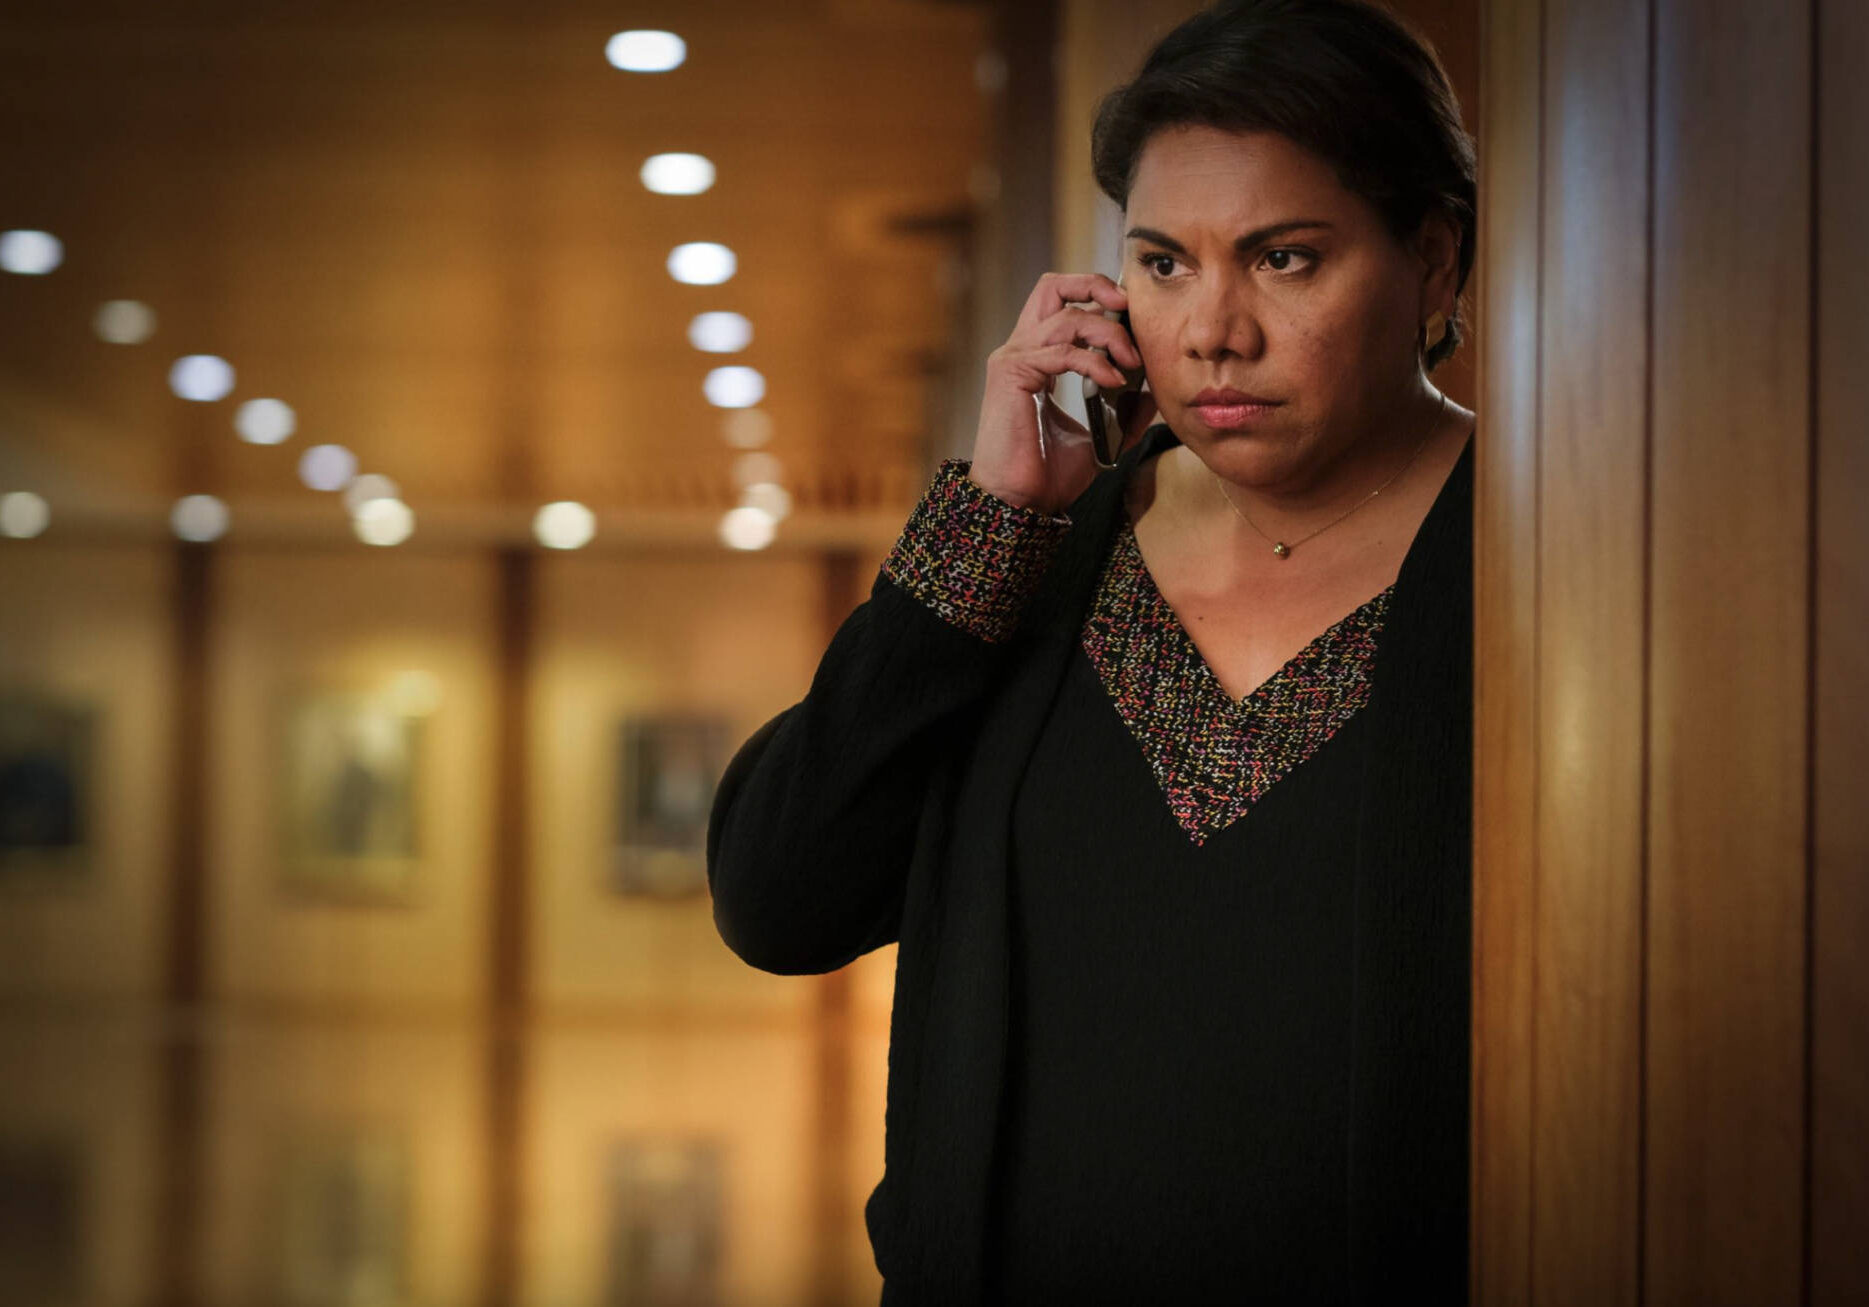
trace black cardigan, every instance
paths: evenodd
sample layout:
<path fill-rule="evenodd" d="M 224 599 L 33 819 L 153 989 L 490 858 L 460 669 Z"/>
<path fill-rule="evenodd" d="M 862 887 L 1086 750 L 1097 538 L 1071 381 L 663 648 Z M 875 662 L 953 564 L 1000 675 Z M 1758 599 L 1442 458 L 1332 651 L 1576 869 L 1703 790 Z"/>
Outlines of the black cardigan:
<path fill-rule="evenodd" d="M 784 975 L 829 972 L 882 945 L 899 941 L 889 1053 L 884 1174 L 864 1212 L 889 1307 L 979 1302 L 986 1215 L 1009 1016 L 1006 851 L 1013 792 L 1080 631 L 1136 462 L 1175 440 L 1157 426 L 1069 508 L 1072 525 L 1013 638 L 995 644 L 949 623 L 883 575 L 834 636 L 805 698 L 749 738 L 724 773 L 710 819 L 707 862 L 716 924 L 725 942 L 750 965 Z M 1466 1301 L 1471 887 L 1472 439 L 1405 555 L 1379 645 L 1366 714 L 1374 743 L 1359 793 L 1344 796 L 1357 824 L 1353 1059 L 1358 1066 L 1409 1070 L 1352 1085 L 1349 1242 L 1357 1301 Z"/>

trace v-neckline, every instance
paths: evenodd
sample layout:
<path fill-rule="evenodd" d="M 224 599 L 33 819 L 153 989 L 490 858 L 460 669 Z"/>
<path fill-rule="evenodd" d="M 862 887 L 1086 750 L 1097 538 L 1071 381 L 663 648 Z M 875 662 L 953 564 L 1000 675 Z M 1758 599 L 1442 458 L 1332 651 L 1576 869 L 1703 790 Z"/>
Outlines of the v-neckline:
<path fill-rule="evenodd" d="M 1162 791 L 1175 821 L 1197 846 L 1251 809 L 1269 788 L 1314 754 L 1369 700 L 1377 643 L 1394 585 L 1334 623 L 1241 700 L 1234 700 L 1223 688 L 1149 573 L 1124 513 L 1083 624 L 1079 642 Z"/>
<path fill-rule="evenodd" d="M 1316 658 L 1319 645 L 1336 638 L 1342 627 L 1364 615 L 1373 608 L 1386 608 L 1395 588 L 1393 582 L 1329 625 L 1244 695 L 1236 699 L 1225 687 L 1183 621 L 1162 592 L 1143 554 L 1131 519 L 1126 509 L 1119 509 L 1117 547 L 1132 552 L 1135 569 L 1144 578 L 1153 602 L 1171 623 L 1185 649 L 1189 663 L 1197 667 L 1199 676 L 1210 687 L 1213 696 L 1235 713 L 1243 712 L 1258 697 L 1287 675 L 1294 665 Z"/>

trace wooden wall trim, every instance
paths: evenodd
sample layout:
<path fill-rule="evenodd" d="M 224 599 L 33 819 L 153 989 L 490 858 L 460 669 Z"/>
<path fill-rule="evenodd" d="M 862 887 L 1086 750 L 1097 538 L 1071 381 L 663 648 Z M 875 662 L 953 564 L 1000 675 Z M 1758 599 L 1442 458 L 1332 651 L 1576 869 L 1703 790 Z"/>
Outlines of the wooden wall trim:
<path fill-rule="evenodd" d="M 1479 148 L 1481 181 L 1477 331 L 1479 429 L 1476 437 L 1475 604 L 1480 640 L 1476 646 L 1473 1123 L 1471 1260 L 1473 1301 L 1515 1307 L 1532 1302 L 1532 1132 L 1537 1061 L 1532 1028 L 1533 956 L 1530 948 L 1536 867 L 1531 860 L 1537 826 L 1534 761 L 1536 748 L 1539 318 L 1542 229 L 1542 4 L 1537 0 L 1499 0 L 1482 11 Z"/>
<path fill-rule="evenodd" d="M 1649 340 L 1649 18 L 1645 7 L 1593 0 L 1546 0 L 1544 26 L 1543 118 L 1562 127 L 1544 136 L 1539 422 L 1536 885 L 1532 935 L 1537 1083 L 1533 1143 L 1534 1280 L 1542 1301 L 1635 1304 L 1641 1262 L 1645 647 Z"/>
<path fill-rule="evenodd" d="M 1792 1303 L 1801 1298 L 1804 1059 L 1809 387 L 1810 3 L 1758 5 L 1747 0 L 1656 0 L 1656 202 L 1651 577 L 1650 748 L 1645 1300 L 1661 1303 Z"/>
<path fill-rule="evenodd" d="M 1838 1307 L 1869 1301 L 1869 1094 L 1869 972 L 1861 951 L 1869 932 L 1869 813 L 1860 796 L 1869 772 L 1869 499 L 1869 269 L 1860 234 L 1869 228 L 1869 83 L 1869 5 L 1829 0 L 1817 6 L 1815 101 L 1818 169 L 1814 217 L 1815 421 L 1813 470 L 1812 719 L 1811 910 L 1808 1301 L 1815 1307 Z"/>

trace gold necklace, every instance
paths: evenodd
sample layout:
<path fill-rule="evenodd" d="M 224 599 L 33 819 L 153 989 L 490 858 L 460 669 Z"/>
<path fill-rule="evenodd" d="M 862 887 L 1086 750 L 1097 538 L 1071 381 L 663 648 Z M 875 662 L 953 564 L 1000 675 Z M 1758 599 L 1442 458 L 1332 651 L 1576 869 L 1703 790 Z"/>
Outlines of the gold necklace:
<path fill-rule="evenodd" d="M 1294 548 L 1340 522 L 1375 498 L 1413 464 L 1424 448 L 1444 412 L 1446 401 L 1445 392 L 1441 392 L 1441 400 L 1435 419 L 1431 420 L 1427 434 L 1406 463 L 1380 486 L 1337 518 L 1296 541 L 1288 543 L 1274 540 L 1257 527 L 1238 507 L 1226 492 L 1223 479 L 1212 473 L 1217 491 L 1237 516 L 1272 545 L 1274 554 L 1281 559 L 1287 559 Z"/>

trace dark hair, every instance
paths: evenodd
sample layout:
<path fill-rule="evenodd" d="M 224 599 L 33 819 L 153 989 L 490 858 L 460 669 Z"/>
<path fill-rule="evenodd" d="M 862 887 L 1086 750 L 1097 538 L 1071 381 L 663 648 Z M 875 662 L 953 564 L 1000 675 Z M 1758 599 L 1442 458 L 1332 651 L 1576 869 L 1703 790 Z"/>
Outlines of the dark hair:
<path fill-rule="evenodd" d="M 1477 195 L 1475 149 L 1461 122 L 1458 103 L 1432 45 L 1389 12 L 1362 0 L 1226 0 L 1183 22 L 1157 45 L 1134 80 L 1103 98 L 1092 133 L 1092 162 L 1098 186 L 1123 208 L 1147 140 L 1163 128 L 1196 124 L 1238 131 L 1267 130 L 1279 133 L 1332 165 L 1342 185 L 1371 203 L 1397 240 L 1408 240 L 1428 213 L 1439 210 L 1455 221 L 1460 234 L 1455 309 L 1446 333 L 1425 358 L 1430 369 L 1452 354 L 1461 340 L 1459 299 L 1474 260 Z"/>

